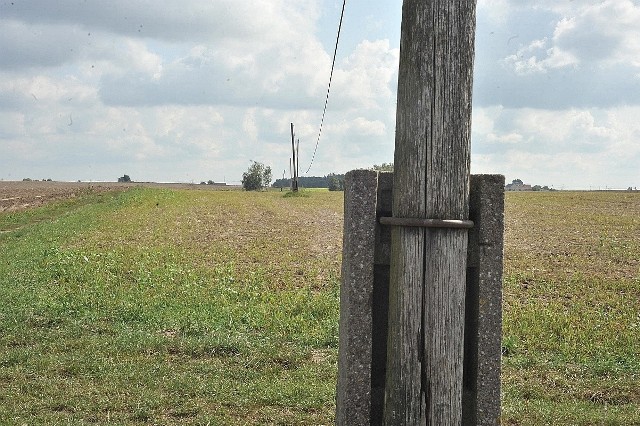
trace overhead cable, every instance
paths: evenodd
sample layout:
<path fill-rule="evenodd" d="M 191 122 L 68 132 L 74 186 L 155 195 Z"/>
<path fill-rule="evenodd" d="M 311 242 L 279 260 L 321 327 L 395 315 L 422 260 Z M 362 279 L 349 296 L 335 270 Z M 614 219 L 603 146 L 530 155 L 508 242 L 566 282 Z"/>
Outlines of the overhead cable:
<path fill-rule="evenodd" d="M 344 12 L 346 4 L 346 0 L 343 0 L 342 10 L 336 39 L 332 63 L 329 81 L 324 106 L 323 112 L 319 128 L 318 136 L 312 157 L 311 162 L 308 168 L 305 173 L 306 174 L 308 173 L 312 166 L 315 158 L 321 136 L 328 103 L 332 80 L 335 64 L 340 34 L 344 15 Z"/>

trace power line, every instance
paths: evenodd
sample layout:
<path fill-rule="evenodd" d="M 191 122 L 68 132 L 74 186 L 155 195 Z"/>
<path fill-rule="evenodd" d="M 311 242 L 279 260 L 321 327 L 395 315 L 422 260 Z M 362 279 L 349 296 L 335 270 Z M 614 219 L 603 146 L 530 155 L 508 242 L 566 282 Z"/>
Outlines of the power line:
<path fill-rule="evenodd" d="M 320 138 L 326 113 L 327 107 L 335 64 L 339 39 L 343 20 L 344 13 L 346 2 L 346 0 L 343 1 L 342 9 L 339 24 L 336 40 L 333 57 L 328 87 L 326 96 L 324 106 L 323 112 L 320 124 L 319 131 L 311 162 L 308 168 L 305 173 L 305 176 L 309 171 L 314 161 L 319 143 Z"/>

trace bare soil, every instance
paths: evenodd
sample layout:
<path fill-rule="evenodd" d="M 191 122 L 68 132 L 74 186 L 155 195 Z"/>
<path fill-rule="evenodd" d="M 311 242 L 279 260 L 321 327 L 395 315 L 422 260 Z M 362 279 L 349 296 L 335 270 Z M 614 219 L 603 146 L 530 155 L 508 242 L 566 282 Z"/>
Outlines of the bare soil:
<path fill-rule="evenodd" d="M 201 185 L 194 184 L 134 182 L 128 183 L 106 182 L 67 182 L 45 181 L 0 181 L 0 212 L 22 210 L 40 206 L 50 202 L 73 198 L 81 194 L 90 193 L 98 193 L 107 191 L 122 190 L 135 186 L 148 186 L 216 190 L 233 189 L 237 187 L 229 186 Z"/>

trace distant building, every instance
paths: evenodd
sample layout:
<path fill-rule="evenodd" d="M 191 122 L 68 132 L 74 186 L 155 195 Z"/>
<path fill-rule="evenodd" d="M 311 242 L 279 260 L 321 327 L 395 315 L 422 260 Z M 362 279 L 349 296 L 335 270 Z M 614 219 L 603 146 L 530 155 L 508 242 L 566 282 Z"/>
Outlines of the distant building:
<path fill-rule="evenodd" d="M 522 180 L 518 179 L 514 179 L 511 183 L 506 185 L 505 188 L 506 191 L 533 191 L 532 186 L 528 184 L 524 184 Z"/>

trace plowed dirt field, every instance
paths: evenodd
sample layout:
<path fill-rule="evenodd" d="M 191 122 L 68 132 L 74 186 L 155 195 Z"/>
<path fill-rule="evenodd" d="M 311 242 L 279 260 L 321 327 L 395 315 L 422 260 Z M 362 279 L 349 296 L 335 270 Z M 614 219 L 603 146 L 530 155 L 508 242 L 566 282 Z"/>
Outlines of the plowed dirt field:
<path fill-rule="evenodd" d="M 238 189 L 238 187 L 230 186 L 205 185 L 173 183 L 141 183 L 135 182 L 127 183 L 105 182 L 66 182 L 44 181 L 0 181 L 0 212 L 22 210 L 42 205 L 48 202 L 71 198 L 86 193 L 96 193 L 115 190 L 123 190 L 135 186 L 148 186 L 213 190 L 223 190 Z"/>

